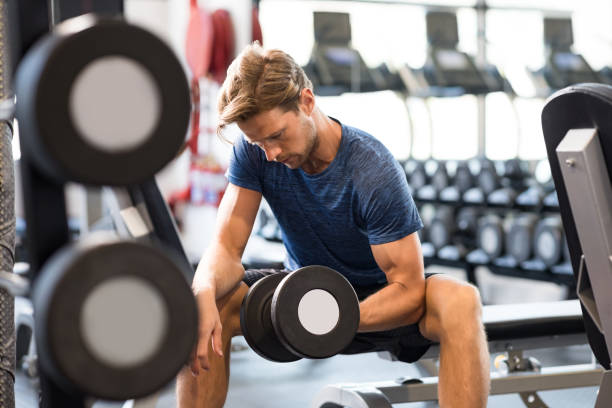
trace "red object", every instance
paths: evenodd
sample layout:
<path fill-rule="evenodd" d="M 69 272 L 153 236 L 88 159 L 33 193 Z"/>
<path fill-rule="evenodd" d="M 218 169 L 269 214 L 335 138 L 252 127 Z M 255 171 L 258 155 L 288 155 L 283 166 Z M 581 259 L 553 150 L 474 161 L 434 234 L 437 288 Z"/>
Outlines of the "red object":
<path fill-rule="evenodd" d="M 212 13 L 213 41 L 210 72 L 214 80 L 221 84 L 225 79 L 227 70 L 234 57 L 235 45 L 234 30 L 230 14 L 227 10 L 219 9 Z"/>
<path fill-rule="evenodd" d="M 198 78 L 205 76 L 207 74 L 210 64 L 212 43 L 213 35 L 210 15 L 204 10 L 198 7 L 197 0 L 190 0 L 190 13 L 187 31 L 186 41 L 185 45 L 187 62 L 192 72 L 193 77 Z"/>
<path fill-rule="evenodd" d="M 263 44 L 263 39 L 261 26 L 259 20 L 258 12 L 258 8 L 254 6 L 252 10 L 252 40 L 254 41 L 258 41 L 262 46 Z"/>
<path fill-rule="evenodd" d="M 221 168 L 212 155 L 200 156 L 198 150 L 198 144 L 200 132 L 200 79 L 211 73 L 216 77 L 220 77 L 222 69 L 223 79 L 234 52 L 234 35 L 229 13 L 223 10 L 216 11 L 213 17 L 198 7 L 197 0 L 190 0 L 190 13 L 185 46 L 187 63 L 192 73 L 191 85 L 192 107 L 192 112 L 190 134 L 187 144 L 191 154 L 188 188 L 172 193 L 168 201 L 172 210 L 175 211 L 177 204 L 189 202 L 193 204 L 218 206 L 220 202 L 227 184 L 224 174 L 224 169 Z"/>

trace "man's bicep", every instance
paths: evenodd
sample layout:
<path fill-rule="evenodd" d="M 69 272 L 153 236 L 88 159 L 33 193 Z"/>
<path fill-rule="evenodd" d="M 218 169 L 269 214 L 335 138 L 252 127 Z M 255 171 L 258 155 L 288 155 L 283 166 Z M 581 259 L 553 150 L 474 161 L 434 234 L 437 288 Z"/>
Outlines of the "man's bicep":
<path fill-rule="evenodd" d="M 371 249 L 376 262 L 383 272 L 386 274 L 388 282 L 399 282 L 403 284 L 410 284 L 416 281 L 424 280 L 424 269 L 423 260 L 419 238 L 416 232 L 399 239 L 388 243 L 371 245 Z"/>
<path fill-rule="evenodd" d="M 216 236 L 220 243 L 237 256 L 240 258 L 250 235 L 260 204 L 262 195 L 260 192 L 241 187 L 230 183 L 227 187 L 220 205 L 217 219 Z"/>

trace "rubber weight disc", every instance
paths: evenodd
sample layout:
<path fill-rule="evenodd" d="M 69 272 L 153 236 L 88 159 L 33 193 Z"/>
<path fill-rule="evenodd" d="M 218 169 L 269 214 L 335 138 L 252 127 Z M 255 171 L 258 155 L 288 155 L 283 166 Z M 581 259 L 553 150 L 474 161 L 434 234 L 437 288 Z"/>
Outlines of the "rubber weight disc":
<path fill-rule="evenodd" d="M 498 258 L 503 254 L 504 248 L 504 236 L 503 221 L 499 216 L 492 214 L 479 218 L 478 235 L 478 246 L 492 259 Z"/>
<path fill-rule="evenodd" d="M 37 347 L 41 366 L 65 391 L 110 400 L 123 400 L 143 397 L 159 389 L 173 379 L 189 357 L 197 338 L 197 309 L 194 297 L 176 256 L 170 251 L 163 251 L 150 245 L 97 235 L 87 237 L 56 252 L 44 265 L 34 287 L 33 302 L 35 313 Z"/>
<path fill-rule="evenodd" d="M 534 252 L 537 258 L 541 260 L 549 267 L 560 263 L 562 259 L 564 240 L 564 232 L 562 222 L 560 216 L 551 216 L 541 220 L 536 227 L 534 235 Z"/>
<path fill-rule="evenodd" d="M 441 206 L 437 208 L 436 213 L 431 222 L 429 233 L 430 242 L 432 243 L 437 250 L 452 243 L 453 238 L 456 228 L 456 224 L 452 207 Z"/>
<path fill-rule="evenodd" d="M 533 239 L 535 226 L 538 220 L 538 216 L 536 214 L 528 213 L 524 213 L 512 220 L 511 222 L 505 238 L 506 253 L 514 258 L 515 261 L 519 263 L 529 260 L 531 258 L 533 251 Z"/>
<path fill-rule="evenodd" d="M 147 31 L 122 20 L 84 15 L 61 23 L 32 47 L 22 61 L 16 76 L 17 116 L 19 120 L 22 149 L 42 172 L 61 182 L 72 181 L 96 185 L 126 185 L 142 182 L 150 178 L 177 155 L 184 141 L 189 121 L 190 109 L 189 89 L 183 68 L 173 52 L 166 43 Z"/>
<path fill-rule="evenodd" d="M 272 323 L 280 341 L 295 354 L 307 358 L 327 358 L 339 353 L 349 345 L 354 337 L 359 325 L 359 304 L 354 289 L 344 276 L 330 268 L 322 266 L 307 266 L 290 273 L 279 285 L 274 294 L 272 302 Z"/>
<path fill-rule="evenodd" d="M 290 362 L 299 360 L 300 358 L 285 348 L 278 338 L 271 321 L 271 303 L 274 292 L 279 284 L 287 275 L 286 273 L 276 273 L 260 279 L 251 286 L 244 299 L 241 307 L 240 318 L 241 327 L 243 335 L 249 345 L 257 354 L 266 359 L 277 362 Z"/>

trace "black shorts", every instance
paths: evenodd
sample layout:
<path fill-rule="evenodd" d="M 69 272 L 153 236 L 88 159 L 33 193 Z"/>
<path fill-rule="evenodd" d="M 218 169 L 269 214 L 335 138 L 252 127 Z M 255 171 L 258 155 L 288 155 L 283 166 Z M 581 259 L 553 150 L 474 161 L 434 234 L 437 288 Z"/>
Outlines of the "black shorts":
<path fill-rule="evenodd" d="M 386 351 L 392 353 L 398 360 L 409 363 L 414 362 L 421 358 L 433 343 L 431 340 L 425 338 L 420 332 L 417 324 L 413 324 L 389 330 L 375 332 L 361 333 L 357 333 L 351 344 L 340 353 L 343 354 L 354 354 L 372 352 Z M 287 270 L 269 269 L 248 269 L 243 280 L 249 287 L 258 280 L 268 275 L 283 272 L 291 272 Z M 363 287 L 354 287 L 360 302 L 386 285 L 382 285 Z M 434 274 L 426 273 L 426 279 Z"/>

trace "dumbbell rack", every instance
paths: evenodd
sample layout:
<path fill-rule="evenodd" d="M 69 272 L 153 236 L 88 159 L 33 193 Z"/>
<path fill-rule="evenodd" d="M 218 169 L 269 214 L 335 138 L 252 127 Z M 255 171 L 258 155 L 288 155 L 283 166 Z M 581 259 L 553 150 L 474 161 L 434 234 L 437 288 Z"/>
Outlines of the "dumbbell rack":
<path fill-rule="evenodd" d="M 541 281 L 553 283 L 565 286 L 569 288 L 568 297 L 575 298 L 575 280 L 571 268 L 560 271 L 556 268 L 528 269 L 524 268 L 519 265 L 513 266 L 507 266 L 498 264 L 494 261 L 484 262 L 471 262 L 466 259 L 460 259 L 456 260 L 440 258 L 435 253 L 435 251 L 428 251 L 427 247 L 432 244 L 423 241 L 424 253 L 424 261 L 425 267 L 436 265 L 460 269 L 464 270 L 466 274 L 466 279 L 471 283 L 478 286 L 478 284 L 475 272 L 477 267 L 485 267 L 491 272 L 498 275 Z M 559 208 L 544 205 L 538 206 L 526 206 L 520 205 L 504 206 L 486 203 L 473 203 L 461 201 L 456 202 L 452 202 L 435 199 L 429 200 L 418 199 L 414 197 L 415 203 L 419 206 L 424 204 L 441 205 L 452 207 L 455 209 L 463 207 L 477 207 L 485 211 L 498 211 L 502 213 L 513 211 L 527 211 L 535 214 L 542 215 L 554 213 L 559 213 Z M 432 256 L 427 252 L 434 252 Z"/>

